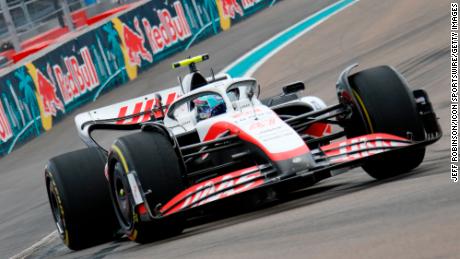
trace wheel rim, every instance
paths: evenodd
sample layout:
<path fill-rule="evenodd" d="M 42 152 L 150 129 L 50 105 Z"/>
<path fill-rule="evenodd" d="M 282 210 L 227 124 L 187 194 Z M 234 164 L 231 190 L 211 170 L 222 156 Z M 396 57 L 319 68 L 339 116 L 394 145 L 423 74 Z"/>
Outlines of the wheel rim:
<path fill-rule="evenodd" d="M 132 225 L 132 221 L 131 217 L 132 213 L 132 206 L 128 195 L 129 189 L 128 185 L 126 181 L 125 173 L 120 163 L 118 162 L 114 166 L 114 171 L 111 183 L 112 189 L 112 194 L 114 197 L 115 204 L 117 217 L 119 218 L 120 222 L 124 228 L 130 229 Z"/>

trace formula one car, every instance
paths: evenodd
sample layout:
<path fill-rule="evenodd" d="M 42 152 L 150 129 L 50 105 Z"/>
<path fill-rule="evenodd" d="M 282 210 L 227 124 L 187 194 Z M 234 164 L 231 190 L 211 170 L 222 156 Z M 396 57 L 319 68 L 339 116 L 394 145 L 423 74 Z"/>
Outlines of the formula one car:
<path fill-rule="evenodd" d="M 405 173 L 420 165 L 424 157 L 426 146 L 438 140 L 442 134 L 426 92 L 422 90 L 410 91 L 404 78 L 391 67 L 381 66 L 350 74 L 355 65 L 346 68 L 341 74 L 336 85 L 338 104 L 327 107 L 321 99 L 311 96 L 301 97 L 298 92 L 305 89 L 304 83 L 297 82 L 284 86 L 280 95 L 263 100 L 258 100 L 260 87 L 254 78 L 232 78 L 228 75 L 204 77 L 197 69 L 196 63 L 209 59 L 208 54 L 176 62 L 173 67 L 189 67 L 190 71 L 176 87 L 80 114 L 75 119 L 78 132 L 88 148 L 64 154 L 50 159 L 45 170 L 46 185 L 53 216 L 60 236 L 69 248 L 76 250 L 102 243 L 123 235 L 134 241 L 142 243 L 181 233 L 187 218 L 211 209 L 232 210 L 230 206 L 215 206 L 236 198 L 281 194 L 303 188 L 348 169 L 360 166 L 373 178 L 382 179 Z M 133 131 L 114 141 L 110 149 L 106 150 L 94 140 L 92 132 L 105 130 Z"/>

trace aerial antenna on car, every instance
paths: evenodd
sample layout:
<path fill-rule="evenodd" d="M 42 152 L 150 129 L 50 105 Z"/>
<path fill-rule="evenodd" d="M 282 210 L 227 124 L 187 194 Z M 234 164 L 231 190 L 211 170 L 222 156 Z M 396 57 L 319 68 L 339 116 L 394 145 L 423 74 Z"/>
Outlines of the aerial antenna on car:
<path fill-rule="evenodd" d="M 181 88 L 183 94 L 185 94 L 185 91 L 182 83 L 182 79 L 180 75 L 178 76 L 177 77 L 178 81 Z"/>
<path fill-rule="evenodd" d="M 213 83 L 216 79 L 215 78 L 215 74 L 213 68 L 211 67 L 210 69 L 212 77 L 212 78 Z"/>

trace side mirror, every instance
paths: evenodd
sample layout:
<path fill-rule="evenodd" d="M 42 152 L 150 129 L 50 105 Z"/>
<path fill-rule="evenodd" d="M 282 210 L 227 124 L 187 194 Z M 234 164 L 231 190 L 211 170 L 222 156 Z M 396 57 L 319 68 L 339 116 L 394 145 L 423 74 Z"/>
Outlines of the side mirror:
<path fill-rule="evenodd" d="M 305 86 L 303 82 L 295 82 L 283 87 L 283 92 L 285 95 L 294 93 L 305 90 Z"/>
<path fill-rule="evenodd" d="M 165 115 L 162 103 L 162 98 L 160 94 L 156 94 L 155 97 L 156 101 L 152 110 L 151 116 L 151 120 L 156 120 L 160 119 L 161 120 L 165 118 Z"/>

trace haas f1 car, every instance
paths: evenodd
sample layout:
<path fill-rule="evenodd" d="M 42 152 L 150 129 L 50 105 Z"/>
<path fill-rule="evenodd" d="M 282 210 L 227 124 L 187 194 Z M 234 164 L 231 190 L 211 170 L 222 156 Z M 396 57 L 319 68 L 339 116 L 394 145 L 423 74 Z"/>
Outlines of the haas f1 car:
<path fill-rule="evenodd" d="M 340 74 L 336 87 L 338 103 L 327 107 L 318 97 L 299 95 L 305 87 L 300 81 L 284 86 L 280 95 L 259 101 L 259 85 L 254 78 L 232 78 L 227 74 L 205 77 L 197 69 L 196 64 L 209 58 L 207 54 L 174 63 L 173 67 L 189 67 L 190 71 L 180 82 L 179 86 L 80 114 L 75 119 L 79 135 L 88 147 L 52 158 L 45 168 L 46 185 L 53 216 L 61 238 L 70 249 L 78 250 L 125 236 L 134 241 L 142 243 L 181 233 L 190 217 L 213 209 L 230 210 L 240 203 L 230 202 L 231 206 L 221 206 L 227 201 L 243 197 L 263 197 L 262 193 L 278 194 L 295 191 L 359 165 L 373 178 L 382 179 L 405 173 L 419 166 L 423 162 L 426 146 L 438 140 L 442 134 L 427 94 L 424 90 L 409 90 L 405 79 L 390 66 L 381 66 L 351 74 L 356 65 L 350 66 Z M 114 141 L 111 147 L 106 150 L 94 140 L 92 133 L 105 130 L 131 131 Z"/>

